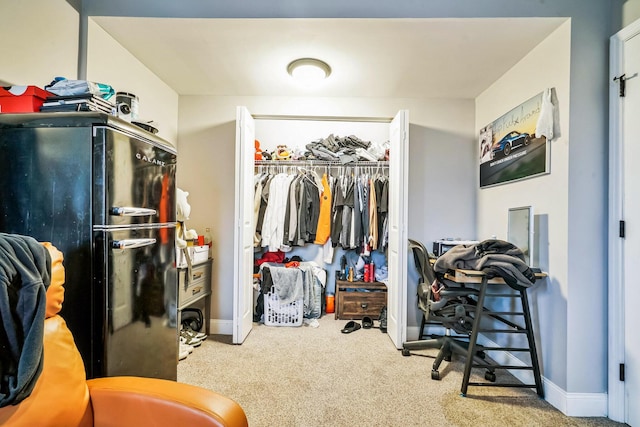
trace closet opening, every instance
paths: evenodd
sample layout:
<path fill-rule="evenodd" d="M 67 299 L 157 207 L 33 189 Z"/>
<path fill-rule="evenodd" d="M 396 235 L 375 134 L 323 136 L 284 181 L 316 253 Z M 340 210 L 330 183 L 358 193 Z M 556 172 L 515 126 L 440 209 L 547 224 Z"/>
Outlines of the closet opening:
<path fill-rule="evenodd" d="M 236 128 L 236 219 L 233 342 L 240 345 L 248 335 L 255 321 L 264 321 L 270 307 L 263 300 L 269 293 L 261 292 L 258 278 L 262 277 L 257 261 L 263 258 L 299 262 L 312 265 L 320 271 L 320 279 L 307 285 L 307 320 L 322 313 L 323 298 L 328 294 L 336 294 L 336 281 L 348 278 L 343 264 L 355 264 L 360 260 L 377 266 L 379 273 L 368 273 L 367 280 L 380 279 L 387 285 L 387 306 L 388 334 L 398 349 L 406 337 L 406 218 L 408 111 L 400 111 L 394 119 L 361 117 L 251 115 L 246 108 L 238 106 Z M 280 225 L 275 225 L 268 216 L 268 230 L 263 230 L 264 216 L 258 220 L 256 183 L 262 180 L 263 185 L 270 179 L 269 186 L 275 182 L 283 188 L 268 195 L 279 198 L 282 208 L 286 205 L 293 181 L 319 193 L 324 183 L 343 194 L 348 185 L 371 185 L 387 192 L 387 205 L 381 222 L 377 222 L 378 209 L 367 210 L 367 221 L 375 220 L 375 230 L 368 228 L 366 236 L 337 231 L 332 221 L 330 234 L 316 240 L 315 231 L 303 237 L 291 233 L 282 221 L 284 214 L 280 212 Z M 350 143 L 365 143 L 372 149 L 355 156 L 356 149 L 341 158 L 323 157 L 322 147 Z M 339 193 L 332 191 L 330 217 L 335 220 L 334 195 Z M 296 211 L 295 219 L 306 220 L 309 213 Z M 287 321 L 299 322 L 297 311 Z M 289 240 L 282 244 L 285 228 Z M 320 151 L 314 153 L 314 144 L 320 144 Z M 372 158 L 367 158 L 369 151 L 374 153 Z M 364 200 L 358 199 L 362 209 Z M 288 226 L 292 217 L 289 210 Z M 263 216 L 268 208 L 265 202 Z M 259 233 L 255 232 L 260 220 Z M 361 208 L 357 214 L 363 218 Z"/>

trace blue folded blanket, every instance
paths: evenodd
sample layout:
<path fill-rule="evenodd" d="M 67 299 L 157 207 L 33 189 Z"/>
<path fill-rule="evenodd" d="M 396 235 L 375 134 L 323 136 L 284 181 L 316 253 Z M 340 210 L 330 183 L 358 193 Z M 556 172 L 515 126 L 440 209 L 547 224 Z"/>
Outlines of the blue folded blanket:
<path fill-rule="evenodd" d="M 46 311 L 46 290 L 50 284 L 51 272 L 51 259 L 48 250 L 32 237 L 0 233 L 0 407 L 17 404 L 30 395 L 42 370 L 44 322 Z"/>

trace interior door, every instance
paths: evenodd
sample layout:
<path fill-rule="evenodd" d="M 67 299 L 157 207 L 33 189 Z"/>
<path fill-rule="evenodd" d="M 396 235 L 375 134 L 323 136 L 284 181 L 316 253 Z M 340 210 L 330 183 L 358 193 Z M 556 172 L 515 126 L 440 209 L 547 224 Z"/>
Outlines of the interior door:
<path fill-rule="evenodd" d="M 407 227 L 408 223 L 407 204 L 408 182 L 408 110 L 400 110 L 390 124 L 389 197 L 389 226 L 387 316 L 387 333 L 396 347 L 400 349 L 406 340 L 407 270 L 407 254 L 408 236 Z"/>
<path fill-rule="evenodd" d="M 640 297 L 640 280 L 635 267 L 640 256 L 640 199 L 637 184 L 640 180 L 640 148 L 638 144 L 640 107 L 640 19 L 622 30 L 611 38 L 611 71 L 616 80 L 612 80 L 610 103 L 611 113 L 610 214 L 611 220 L 609 254 L 609 365 L 609 416 L 612 420 L 621 421 L 633 426 L 640 426 L 640 406 L 636 404 L 640 399 L 640 345 L 635 328 L 640 322 L 640 314 L 635 303 Z M 624 221 L 624 233 L 621 237 L 619 221 Z M 620 96 L 621 84 L 624 84 L 624 96 Z"/>
<path fill-rule="evenodd" d="M 253 291 L 252 282 L 253 248 L 253 170 L 255 131 L 255 121 L 246 107 L 238 107 L 236 125 L 236 164 L 235 187 L 235 211 L 234 266 L 234 298 L 233 335 L 232 339 L 234 344 L 241 344 L 251 331 L 253 319 Z"/>
<path fill-rule="evenodd" d="M 640 341 L 634 327 L 640 324 L 640 314 L 636 304 L 640 297 L 640 282 L 636 268 L 640 253 L 640 193 L 636 186 L 640 179 L 640 169 L 637 165 L 640 161 L 640 146 L 637 139 L 640 134 L 640 78 L 640 34 L 625 42 L 625 57 L 626 93 L 624 98 L 622 138 L 623 136 L 624 185 L 623 210 L 624 219 L 627 224 L 623 250 L 624 256 L 624 284 L 623 288 L 624 304 L 624 335 L 625 351 L 624 355 L 625 373 L 625 391 L 626 423 L 632 426 L 640 426 L 640 407 L 637 403 L 640 399 Z"/>

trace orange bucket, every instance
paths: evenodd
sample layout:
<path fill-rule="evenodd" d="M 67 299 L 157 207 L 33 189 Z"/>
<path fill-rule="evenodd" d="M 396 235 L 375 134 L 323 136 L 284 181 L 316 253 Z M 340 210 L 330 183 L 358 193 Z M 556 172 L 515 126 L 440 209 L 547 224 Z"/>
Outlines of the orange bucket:
<path fill-rule="evenodd" d="M 334 313 L 335 308 L 334 303 L 335 305 L 335 298 L 333 294 L 327 294 L 326 297 L 326 313 Z"/>

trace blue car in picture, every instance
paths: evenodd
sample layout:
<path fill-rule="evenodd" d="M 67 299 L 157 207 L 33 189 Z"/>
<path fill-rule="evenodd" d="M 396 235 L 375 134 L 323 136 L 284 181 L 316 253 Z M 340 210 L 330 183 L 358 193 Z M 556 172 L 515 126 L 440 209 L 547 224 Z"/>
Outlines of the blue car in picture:
<path fill-rule="evenodd" d="M 494 157 L 497 153 L 502 152 L 504 156 L 508 156 L 513 150 L 522 146 L 527 146 L 530 142 L 531 138 L 530 134 L 526 133 L 521 133 L 516 131 L 512 131 L 507 134 L 501 139 L 493 145 L 492 150 L 492 154 Z"/>

